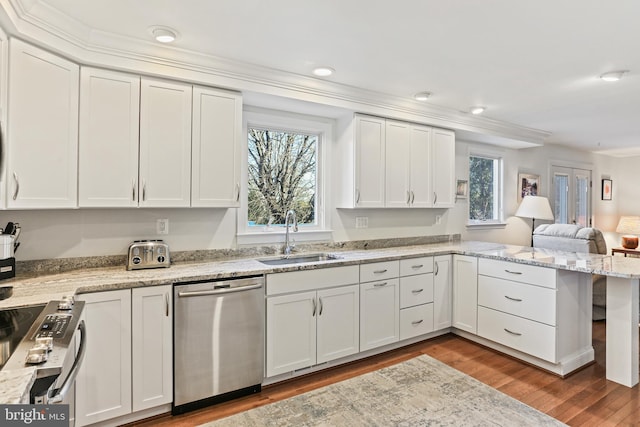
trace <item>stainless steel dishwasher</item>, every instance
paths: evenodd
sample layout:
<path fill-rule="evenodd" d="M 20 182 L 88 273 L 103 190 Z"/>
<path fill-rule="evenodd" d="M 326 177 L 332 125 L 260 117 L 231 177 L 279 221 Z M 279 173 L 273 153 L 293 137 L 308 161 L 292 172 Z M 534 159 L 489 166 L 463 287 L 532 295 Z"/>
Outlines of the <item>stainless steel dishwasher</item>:
<path fill-rule="evenodd" d="M 264 360 L 264 277 L 260 276 L 226 280 L 175 284 L 174 289 L 174 397 L 172 413 L 177 414 L 244 395 L 260 391 L 263 378 Z"/>

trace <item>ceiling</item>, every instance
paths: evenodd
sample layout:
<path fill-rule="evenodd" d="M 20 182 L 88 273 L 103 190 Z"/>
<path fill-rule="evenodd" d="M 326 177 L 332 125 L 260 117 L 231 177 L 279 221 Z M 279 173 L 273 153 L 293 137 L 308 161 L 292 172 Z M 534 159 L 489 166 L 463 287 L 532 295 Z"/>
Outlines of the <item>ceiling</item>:
<path fill-rule="evenodd" d="M 615 155 L 640 155 L 640 0 L 481 0 L 246 0 L 238 1 L 186 0 L 2 0 L 27 10 L 44 21 L 61 13 L 74 20 L 76 37 L 107 41 L 109 35 L 151 42 L 148 27 L 155 25 L 169 26 L 180 34 L 172 48 L 196 52 L 307 77 L 315 66 L 326 65 L 336 69 L 335 75 L 325 79 L 348 86 L 409 99 L 419 91 L 433 92 L 427 103 L 453 110 L 466 111 L 473 105 L 487 106 L 484 117 L 552 133 L 545 141 Z M 611 70 L 630 70 L 618 83 L 607 83 L 597 77 Z M 56 22 L 65 22 L 51 18 L 49 31 L 56 31 Z"/>

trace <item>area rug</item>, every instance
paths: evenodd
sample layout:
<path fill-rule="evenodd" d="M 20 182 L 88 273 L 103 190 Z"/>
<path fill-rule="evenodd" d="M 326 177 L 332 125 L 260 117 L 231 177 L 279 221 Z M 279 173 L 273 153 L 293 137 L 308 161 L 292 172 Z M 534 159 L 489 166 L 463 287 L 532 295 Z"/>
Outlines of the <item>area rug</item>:
<path fill-rule="evenodd" d="M 564 424 L 426 355 L 423 355 L 407 361 L 296 396 L 202 425 L 203 427 L 314 426 L 491 426 L 560 426 Z"/>

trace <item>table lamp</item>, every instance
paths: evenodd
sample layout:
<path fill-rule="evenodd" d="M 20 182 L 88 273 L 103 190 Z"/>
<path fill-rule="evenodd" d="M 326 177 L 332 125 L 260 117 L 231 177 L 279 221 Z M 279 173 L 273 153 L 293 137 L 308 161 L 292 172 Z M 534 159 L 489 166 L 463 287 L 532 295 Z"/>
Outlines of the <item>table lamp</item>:
<path fill-rule="evenodd" d="M 619 222 L 615 232 L 623 234 L 622 239 L 622 246 L 626 249 L 634 249 L 638 247 L 638 235 L 640 235 L 640 216 L 622 216 L 619 221 Z"/>
<path fill-rule="evenodd" d="M 532 218 L 531 245 L 533 248 L 533 233 L 535 229 L 535 219 L 549 220 L 553 220 L 554 218 L 548 199 L 546 197 L 526 195 L 523 199 L 516 212 L 515 216 L 526 218 Z"/>

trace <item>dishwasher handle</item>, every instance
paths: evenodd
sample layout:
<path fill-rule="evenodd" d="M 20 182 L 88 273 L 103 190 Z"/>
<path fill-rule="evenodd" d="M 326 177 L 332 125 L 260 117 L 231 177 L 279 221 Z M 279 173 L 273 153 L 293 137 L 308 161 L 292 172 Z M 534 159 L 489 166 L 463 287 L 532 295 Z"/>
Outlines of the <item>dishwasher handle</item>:
<path fill-rule="evenodd" d="M 256 285 L 243 286 L 232 288 L 225 288 L 216 290 L 194 291 L 184 291 L 178 292 L 178 296 L 181 297 L 205 296 L 210 295 L 222 295 L 239 292 L 262 288 L 264 286 L 261 284 L 254 284 Z"/>

